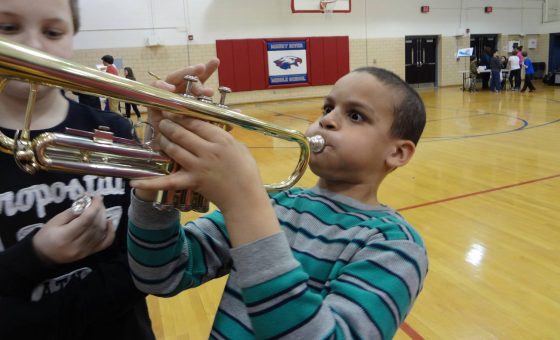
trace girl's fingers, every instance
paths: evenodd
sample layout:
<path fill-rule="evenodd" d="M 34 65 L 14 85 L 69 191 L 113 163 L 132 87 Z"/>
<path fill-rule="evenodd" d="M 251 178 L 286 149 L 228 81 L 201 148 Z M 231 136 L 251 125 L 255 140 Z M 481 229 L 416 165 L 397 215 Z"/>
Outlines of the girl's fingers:
<path fill-rule="evenodd" d="M 89 224 L 93 223 L 100 210 L 104 210 L 101 196 L 93 196 L 91 205 L 87 208 L 79 215 L 74 214 L 70 208 L 63 213 L 56 216 L 62 218 L 57 220 L 52 219 L 49 224 L 64 228 L 64 231 L 69 239 L 74 240 L 78 239 L 82 235 Z M 61 223 L 65 217 L 71 218 L 65 223 Z M 59 216 L 63 214 L 65 216 Z"/>
<path fill-rule="evenodd" d="M 94 250 L 95 252 L 105 249 L 110 246 L 113 242 L 116 236 L 116 229 L 112 226 L 112 222 L 110 218 L 107 221 L 107 233 L 106 233 L 104 238 L 103 239 L 97 246 Z"/>

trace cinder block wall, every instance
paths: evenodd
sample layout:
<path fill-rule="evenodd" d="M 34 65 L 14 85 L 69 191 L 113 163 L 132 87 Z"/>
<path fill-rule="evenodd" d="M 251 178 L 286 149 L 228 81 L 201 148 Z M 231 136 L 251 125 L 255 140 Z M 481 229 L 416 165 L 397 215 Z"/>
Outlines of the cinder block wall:
<path fill-rule="evenodd" d="M 93 49 L 75 50 L 73 61 L 92 67 L 101 63 L 100 57 L 106 54 L 111 54 L 115 57 L 122 59 L 124 66 L 131 66 L 138 81 L 150 84 L 154 79 L 148 75 L 148 70 L 162 77 L 173 71 L 197 63 L 202 63 L 216 56 L 215 44 L 198 45 L 168 46 L 108 49 Z M 405 75 L 405 37 L 396 38 L 356 39 L 350 40 L 350 70 L 367 65 L 381 67 L 393 71 L 404 79 Z M 452 37 L 439 37 L 438 50 L 438 65 L 437 74 L 439 86 L 453 86 L 460 85 L 462 80 L 460 72 L 465 69 L 465 59 L 457 61 L 455 56 L 458 49 L 468 47 L 470 43 L 470 36 Z M 233 93 L 229 96 L 228 103 L 232 104 L 301 98 L 322 97 L 328 93 L 330 86 L 319 86 L 315 87 L 302 87 Z M 533 61 L 541 61 L 548 62 L 548 52 L 549 34 L 523 36 L 500 36 L 498 43 L 499 55 L 504 54 L 502 47 L 510 40 L 520 40 L 525 47 L 529 38 L 537 38 L 537 49 L 527 50 Z M 218 89 L 218 78 L 216 74 L 205 83 L 211 88 Z M 217 93 L 214 100 L 218 100 Z"/>

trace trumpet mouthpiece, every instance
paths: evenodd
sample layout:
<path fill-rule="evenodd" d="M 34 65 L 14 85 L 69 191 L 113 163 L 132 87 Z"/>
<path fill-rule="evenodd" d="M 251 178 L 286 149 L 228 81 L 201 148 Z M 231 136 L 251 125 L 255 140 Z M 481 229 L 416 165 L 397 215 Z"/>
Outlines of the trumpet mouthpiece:
<path fill-rule="evenodd" d="M 316 135 L 307 138 L 310 145 L 310 150 L 314 153 L 318 153 L 322 151 L 325 145 L 325 141 L 323 137 L 320 135 Z"/>

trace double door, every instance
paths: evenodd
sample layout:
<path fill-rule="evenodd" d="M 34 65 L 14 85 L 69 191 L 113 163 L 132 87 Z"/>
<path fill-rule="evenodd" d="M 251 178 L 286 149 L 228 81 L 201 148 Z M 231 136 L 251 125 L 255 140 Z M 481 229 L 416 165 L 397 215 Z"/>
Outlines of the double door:
<path fill-rule="evenodd" d="M 481 58 L 485 51 L 491 55 L 491 51 L 496 49 L 497 45 L 497 35 L 476 35 L 472 34 L 470 38 L 470 45 L 474 50 L 473 54 L 475 55 L 478 63 L 480 63 Z"/>
<path fill-rule="evenodd" d="M 431 87 L 435 86 L 436 80 L 436 70 L 437 62 L 436 58 L 437 54 L 437 37 L 433 36 L 416 37 L 412 36 L 407 36 L 405 39 L 405 79 L 407 83 L 418 87 L 431 86 Z"/>

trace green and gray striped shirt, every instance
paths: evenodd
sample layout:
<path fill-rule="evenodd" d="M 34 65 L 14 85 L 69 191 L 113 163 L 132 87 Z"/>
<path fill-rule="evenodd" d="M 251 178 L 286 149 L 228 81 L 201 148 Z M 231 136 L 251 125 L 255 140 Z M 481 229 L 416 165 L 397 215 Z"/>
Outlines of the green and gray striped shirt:
<path fill-rule="evenodd" d="M 334 339 L 388 339 L 392 337 L 410 310 L 422 287 L 428 268 L 427 256 L 421 237 L 397 212 L 385 206 L 369 206 L 348 197 L 315 188 L 309 189 L 295 188 L 270 196 L 283 232 L 234 249 L 230 245 L 222 214 L 217 211 L 181 226 L 177 212 L 161 212 L 133 197 L 130 209 L 128 249 L 130 264 L 137 287 L 147 293 L 168 297 L 217 277 L 230 274 L 210 336 L 216 339 L 250 339 L 255 338 Z"/>

